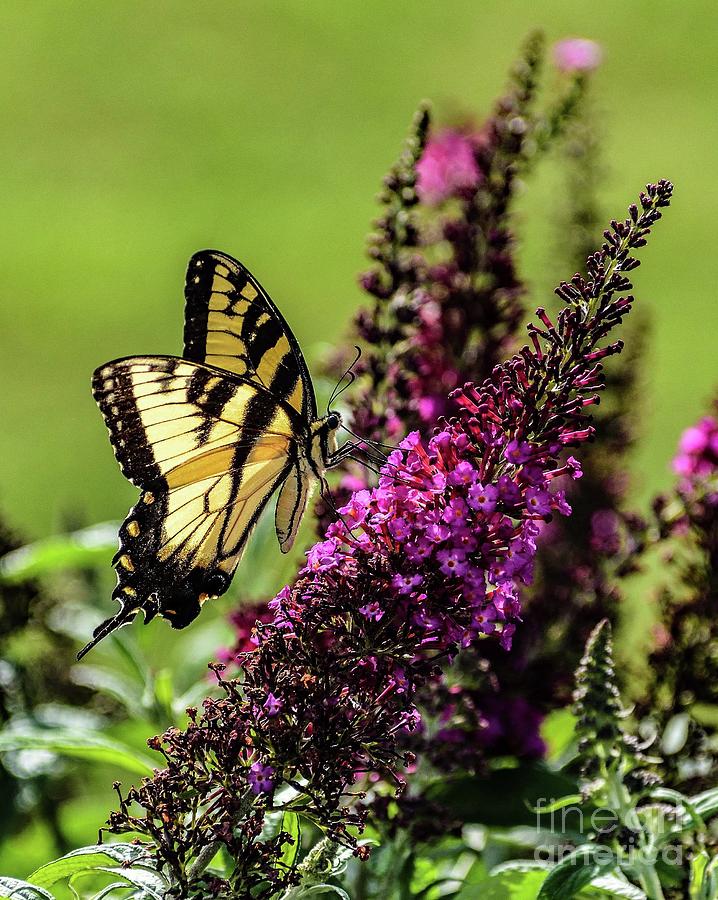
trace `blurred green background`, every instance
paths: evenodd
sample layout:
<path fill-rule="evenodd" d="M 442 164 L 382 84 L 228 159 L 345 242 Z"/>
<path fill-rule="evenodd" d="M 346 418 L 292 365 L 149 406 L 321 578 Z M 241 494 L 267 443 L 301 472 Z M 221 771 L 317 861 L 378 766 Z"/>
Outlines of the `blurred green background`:
<path fill-rule="evenodd" d="M 572 35 L 591 36 L 605 47 L 605 63 L 595 77 L 595 95 L 604 131 L 608 174 L 602 200 L 607 216 L 620 215 L 646 181 L 668 176 L 677 183 L 675 205 L 645 254 L 636 287 L 653 329 L 641 415 L 645 438 L 635 460 L 640 498 L 669 482 L 668 462 L 680 431 L 700 412 L 716 381 L 714 292 L 718 280 L 712 184 L 718 140 L 715 5 L 711 0 L 578 3 L 574 0 L 477 2 L 207 2 L 14 2 L 0 5 L 2 215 L 0 222 L 3 273 L 0 323 L 3 426 L 0 432 L 0 507 L 31 536 L 49 534 L 69 518 L 87 522 L 121 517 L 134 495 L 117 470 L 89 389 L 90 373 L 99 363 L 128 354 L 181 352 L 183 274 L 189 254 L 202 247 L 222 248 L 244 260 L 272 292 L 312 359 L 318 341 L 338 341 L 360 297 L 354 277 L 364 264 L 363 243 L 381 176 L 395 157 L 418 100 L 431 97 L 439 120 L 461 109 L 483 113 L 504 84 L 506 70 L 527 30 L 542 25 L 551 40 Z M 523 269 L 539 301 L 561 274 L 550 226 L 556 210 L 550 164 L 531 182 L 522 203 Z"/>

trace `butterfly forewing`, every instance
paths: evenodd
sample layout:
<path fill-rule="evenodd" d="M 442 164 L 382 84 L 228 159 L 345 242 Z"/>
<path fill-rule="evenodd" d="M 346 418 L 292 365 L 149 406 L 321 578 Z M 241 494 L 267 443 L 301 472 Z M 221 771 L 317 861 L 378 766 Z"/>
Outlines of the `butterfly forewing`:
<path fill-rule="evenodd" d="M 264 386 L 279 400 L 287 403 L 297 411 L 306 423 L 316 418 L 316 404 L 310 377 L 300 349 L 288 325 L 266 292 L 245 267 L 231 257 L 216 251 L 206 250 L 193 255 L 188 267 L 185 289 L 186 306 L 185 310 L 184 355 L 187 359 L 216 366 L 238 374 Z"/>

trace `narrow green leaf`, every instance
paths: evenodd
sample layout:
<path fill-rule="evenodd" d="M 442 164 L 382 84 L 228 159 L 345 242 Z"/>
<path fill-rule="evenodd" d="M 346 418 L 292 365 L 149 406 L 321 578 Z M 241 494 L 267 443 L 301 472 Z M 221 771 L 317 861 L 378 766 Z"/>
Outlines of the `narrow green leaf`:
<path fill-rule="evenodd" d="M 704 896 L 709 900 L 714 900 L 718 895 L 718 856 L 713 856 L 707 866 L 703 876 L 703 886 Z"/>
<path fill-rule="evenodd" d="M 97 762 L 110 764 L 140 775 L 151 775 L 157 763 L 150 757 L 120 742 L 92 732 L 77 733 L 58 729 L 44 729 L 27 727 L 20 730 L 7 729 L 0 733 L 0 752 L 41 749 L 63 756 Z"/>
<path fill-rule="evenodd" d="M 10 584 L 45 575 L 55 571 L 70 568 L 95 568 L 109 562 L 117 547 L 118 523 L 103 523 L 69 534 L 50 537 L 20 548 L 7 554 L 0 559 L 0 583 Z"/>
<path fill-rule="evenodd" d="M 118 843 L 103 845 L 92 845 L 72 851 L 64 856 L 42 866 L 30 875 L 29 879 L 33 884 L 44 888 L 52 885 L 77 873 L 107 866 L 131 864 L 137 866 L 144 862 L 151 868 L 151 858 L 145 846 Z"/>
<path fill-rule="evenodd" d="M 614 854 L 607 847 L 594 845 L 583 845 L 563 858 L 552 870 L 543 884 L 538 895 L 538 900 L 573 900 L 581 889 L 602 875 L 607 874 L 617 866 Z"/>
<path fill-rule="evenodd" d="M 116 882 L 109 885 L 97 893 L 93 895 L 92 900 L 103 900 L 118 891 L 123 891 L 123 896 L 124 900 L 130 900 L 127 896 L 128 886 L 127 881 Z"/>
<path fill-rule="evenodd" d="M 650 794 L 650 798 L 671 803 L 680 811 L 684 813 L 682 824 L 684 828 L 690 825 L 697 829 L 704 829 L 704 823 L 702 817 L 696 808 L 695 803 L 683 794 L 674 790 L 660 786 L 653 789 Z M 666 833 L 670 833 L 670 829 L 666 829 Z"/>
<path fill-rule="evenodd" d="M 172 673 L 170 669 L 164 668 L 157 672 L 154 678 L 154 696 L 158 705 L 165 715 L 171 720 L 174 716 L 173 708 L 174 696 L 174 688 L 172 678 Z"/>
<path fill-rule="evenodd" d="M 8 877 L 0 877 L 0 900 L 55 900 L 54 896 L 50 893 L 42 888 L 25 881 Z"/>
<path fill-rule="evenodd" d="M 87 687 L 94 691 L 104 693 L 121 703 L 133 717 L 141 719 L 145 717 L 146 711 L 142 703 L 142 686 L 134 679 L 116 670 L 108 669 L 83 662 L 71 668 L 71 676 L 74 683 Z"/>
<path fill-rule="evenodd" d="M 581 794 L 572 794 L 561 798 L 546 806 L 532 807 L 528 807 L 532 812 L 539 815 L 546 814 L 574 805 L 580 806 L 584 804 L 584 800 Z"/>
<path fill-rule="evenodd" d="M 507 872 L 517 872 L 541 871 L 548 872 L 552 868 L 551 864 L 539 860 L 520 859 L 516 860 L 510 860 L 496 866 L 491 870 L 490 875 L 493 876 L 500 875 Z"/>
<path fill-rule="evenodd" d="M 293 868 L 300 848 L 301 838 L 301 833 L 299 817 L 296 813 L 289 811 L 285 811 L 282 817 L 280 831 L 286 832 L 291 836 L 293 843 L 287 842 L 283 845 L 280 860 L 283 865 L 289 868 Z"/>
<path fill-rule="evenodd" d="M 690 798 L 694 809 L 701 818 L 705 820 L 710 818 L 718 814 L 718 788 L 712 788 Z"/>
<path fill-rule="evenodd" d="M 710 858 L 707 851 L 703 850 L 693 854 L 690 863 L 690 872 L 689 895 L 692 900 L 702 900 L 703 892 L 704 875 Z"/>

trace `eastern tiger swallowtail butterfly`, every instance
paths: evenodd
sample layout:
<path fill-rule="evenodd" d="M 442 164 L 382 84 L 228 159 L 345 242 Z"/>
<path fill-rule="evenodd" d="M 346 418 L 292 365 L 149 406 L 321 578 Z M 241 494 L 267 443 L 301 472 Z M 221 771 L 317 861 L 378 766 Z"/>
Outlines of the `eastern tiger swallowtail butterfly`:
<path fill-rule="evenodd" d="M 337 449 L 336 433 L 342 422 L 337 412 L 319 418 L 312 381 L 298 343 L 278 309 L 256 279 L 237 260 L 217 251 L 200 251 L 191 258 L 187 274 L 183 357 L 143 356 L 118 359 L 97 368 L 92 380 L 93 393 L 109 430 L 114 453 L 126 478 L 142 490 L 140 499 L 130 511 L 119 532 L 120 546 L 113 562 L 119 580 L 112 596 L 121 606 L 117 613 L 97 627 L 78 658 L 142 610 L 146 622 L 159 614 L 181 629 L 195 619 L 205 601 L 226 592 L 252 529 L 271 496 L 279 488 L 274 520 L 281 551 L 290 551 L 313 486 L 324 481 L 324 472 L 350 454 L 353 444 Z"/>

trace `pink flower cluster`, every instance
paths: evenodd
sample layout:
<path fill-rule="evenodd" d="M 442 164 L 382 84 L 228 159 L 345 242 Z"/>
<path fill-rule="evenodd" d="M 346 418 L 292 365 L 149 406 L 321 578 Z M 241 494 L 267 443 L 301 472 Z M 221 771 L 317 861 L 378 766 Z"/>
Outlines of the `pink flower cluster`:
<path fill-rule="evenodd" d="M 676 473 L 688 480 L 707 478 L 718 474 L 718 419 L 712 416 L 705 416 L 696 424 L 683 431 L 679 445 L 679 451 L 673 461 L 673 468 Z"/>
<path fill-rule="evenodd" d="M 563 491 L 551 492 L 549 484 L 557 474 L 581 473 L 577 463 L 547 471 L 547 452 L 523 440 L 509 439 L 498 429 L 485 434 L 472 433 L 473 426 L 456 423 L 433 436 L 426 448 L 415 431 L 389 457 L 377 488 L 357 492 L 340 512 L 343 518 L 329 527 L 326 540 L 312 547 L 304 574 L 319 574 L 324 579 L 351 577 L 351 573 L 364 565 L 368 553 L 380 559 L 387 590 L 358 610 L 363 616 L 379 621 L 391 607 L 393 616 L 413 622 L 422 647 L 445 650 L 454 645 L 468 646 L 479 635 L 498 633 L 503 646 L 509 648 L 519 610 L 517 584 L 530 582 L 537 535 L 542 521 L 555 511 L 570 514 Z"/>
<path fill-rule="evenodd" d="M 554 62 L 558 69 L 565 72 L 585 72 L 594 70 L 601 64 L 603 55 L 601 46 L 592 40 L 580 38 L 571 38 L 559 42 L 553 47 Z"/>
<path fill-rule="evenodd" d="M 428 205 L 437 205 L 465 190 L 475 188 L 482 177 L 476 161 L 474 148 L 470 138 L 454 130 L 446 129 L 430 139 L 416 167 L 417 179 L 417 192 L 421 200 Z"/>

